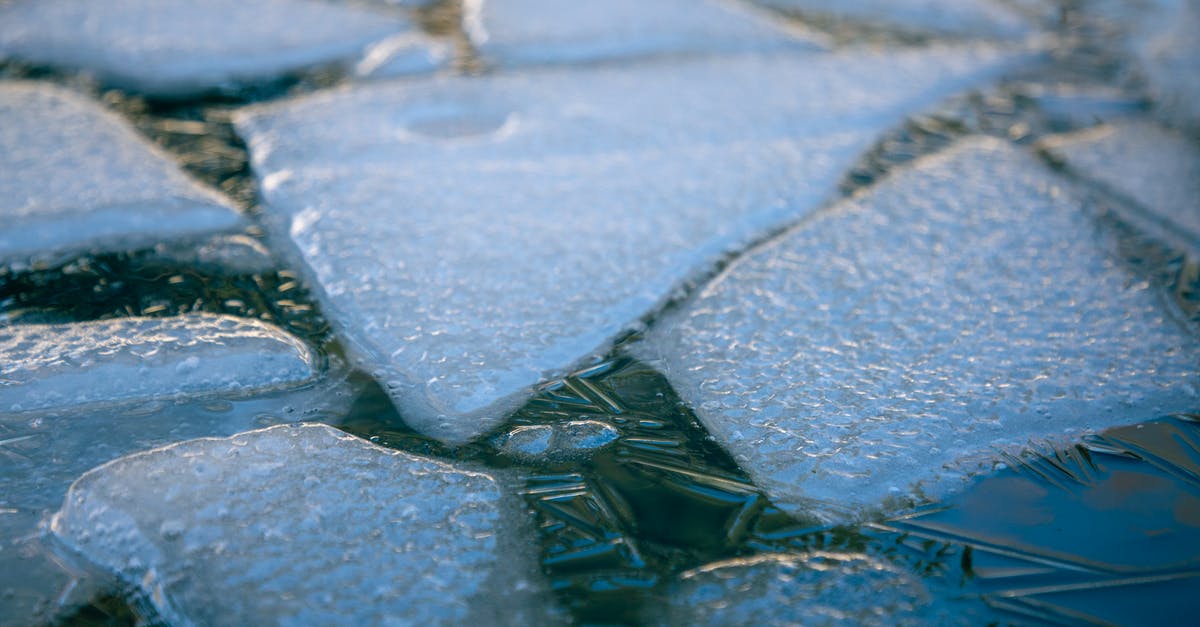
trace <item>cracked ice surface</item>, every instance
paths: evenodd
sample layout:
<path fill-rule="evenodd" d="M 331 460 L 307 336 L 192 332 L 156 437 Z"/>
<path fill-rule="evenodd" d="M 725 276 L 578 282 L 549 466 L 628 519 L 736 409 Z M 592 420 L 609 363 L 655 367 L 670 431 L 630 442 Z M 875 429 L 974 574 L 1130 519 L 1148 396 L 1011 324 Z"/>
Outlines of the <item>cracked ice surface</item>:
<path fill-rule="evenodd" d="M 719 0 L 613 0 L 579 3 L 556 0 L 478 0 L 466 3 L 464 26 L 472 41 L 486 59 L 507 66 L 604 60 L 640 56 L 686 53 L 704 53 L 818 47 L 787 33 L 767 18 Z"/>
<path fill-rule="evenodd" d="M 544 624 L 555 621 L 533 560 L 522 560 L 531 551 L 516 528 L 526 524 L 522 509 L 509 503 L 494 477 L 377 446 L 320 424 L 279 426 L 220 439 L 193 440 L 122 458 L 88 472 L 73 485 L 60 511 L 52 520 L 51 531 L 67 545 L 143 589 L 169 624 L 457 624 Z"/>
<path fill-rule="evenodd" d="M 1194 251 L 1200 251 L 1200 151 L 1195 142 L 1182 135 L 1150 122 L 1123 120 L 1078 133 L 1049 138 L 1042 144 L 1075 172 L 1131 199 L 1148 212 L 1152 221 L 1161 223 L 1167 233 L 1175 235 Z"/>
<path fill-rule="evenodd" d="M 796 514 L 829 504 L 876 507 L 891 495 L 906 497 L 919 487 L 931 496 L 955 485 L 998 448 L 1075 430 L 1098 429 L 1175 411 L 1195 410 L 1200 382 L 1200 345 L 1166 309 L 1161 293 L 1126 270 L 1114 255 L 1115 245 L 1097 228 L 1067 187 L 1025 155 L 995 140 L 975 139 L 896 174 L 866 196 L 825 213 L 739 261 L 685 305 L 658 322 L 639 351 L 658 363 L 707 428 L 780 506 Z"/>
<path fill-rule="evenodd" d="M 209 314 L 191 314 L 172 318 L 132 318 L 52 325 L 13 325 L 0 328 L 0 412 L 15 412 L 140 399 L 167 398 L 229 392 L 245 393 L 300 384 L 316 376 L 312 352 L 299 340 L 262 321 Z"/>
<path fill-rule="evenodd" d="M 276 79 L 314 65 L 357 60 L 369 46 L 391 37 L 414 34 L 415 26 L 400 16 L 343 3 L 308 0 L 145 0 L 20 0 L 0 7 L 0 54 L 31 62 L 90 71 L 109 84 L 159 96 L 183 97 L 215 89 L 230 89 L 244 83 Z"/>
<path fill-rule="evenodd" d="M 610 342 L 665 300 L 675 288 L 731 251 L 813 210 L 833 194 L 837 182 L 876 136 L 907 115 L 1012 66 L 1023 55 L 982 47 L 932 47 L 921 51 L 735 57 L 680 63 L 370 85 L 249 109 L 236 122 L 248 142 L 277 236 L 291 239 L 310 271 L 324 304 L 358 364 L 385 384 L 410 426 L 441 439 L 459 442 L 489 430 L 527 398 L 530 386 L 562 371 Z"/>
<path fill-rule="evenodd" d="M 1022 37 L 1032 32 L 1027 18 L 998 0 L 751 0 L 762 5 L 812 15 L 862 20 L 877 26 L 892 26 L 904 29 L 941 34 L 964 35 L 1004 38 Z"/>
<path fill-rule="evenodd" d="M 667 588 L 663 601 L 652 610 L 651 624 L 675 625 L 809 624 L 832 625 L 892 625 L 975 624 L 986 622 L 986 613 L 964 614 L 975 608 L 966 603 L 956 603 L 953 615 L 935 609 L 930 593 L 920 577 L 877 558 L 857 553 L 814 552 L 807 554 L 766 555 L 714 563 L 684 574 Z"/>
<path fill-rule="evenodd" d="M 24 263 L 32 257 L 96 250 L 119 250 L 150 246 L 165 239 L 198 236 L 239 227 L 243 219 L 222 197 L 198 186 L 126 124 L 97 104 L 64 89 L 33 83 L 0 83 L 0 181 L 0 262 Z"/>

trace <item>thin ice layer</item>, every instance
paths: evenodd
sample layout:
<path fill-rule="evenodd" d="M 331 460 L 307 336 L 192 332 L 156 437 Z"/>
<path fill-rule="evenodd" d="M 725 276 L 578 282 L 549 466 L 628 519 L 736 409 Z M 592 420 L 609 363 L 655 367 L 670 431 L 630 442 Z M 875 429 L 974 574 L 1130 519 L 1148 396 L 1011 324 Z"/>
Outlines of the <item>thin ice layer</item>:
<path fill-rule="evenodd" d="M 73 485 L 50 529 L 59 539 L 91 561 L 112 570 L 142 589 L 168 624 L 312 625 L 445 624 L 546 624 L 552 621 L 549 599 L 540 598 L 540 578 L 515 528 L 527 523 L 521 510 L 506 506 L 504 493 L 493 477 L 374 445 L 321 424 L 281 425 L 220 439 L 193 440 L 122 458 L 88 472 Z"/>
<path fill-rule="evenodd" d="M 1083 211 L 1083 204 L 1029 157 L 996 140 L 975 139 L 899 173 L 863 198 L 825 213 L 739 261 L 690 301 L 657 323 L 640 351 L 659 362 L 674 386 L 712 433 L 779 505 L 793 512 L 824 513 L 822 504 L 877 507 L 889 496 L 933 495 L 959 482 L 974 461 L 991 457 L 997 448 L 1070 431 L 1097 429 L 1175 411 L 1194 411 L 1200 399 L 1200 344 L 1168 312 L 1153 286 L 1131 274 L 1112 253 L 1115 247 Z"/>
<path fill-rule="evenodd" d="M 750 624 L 801 625 L 887 625 L 976 624 L 988 621 L 981 604 L 955 603 L 935 603 L 921 578 L 881 559 L 860 553 L 815 551 L 811 553 L 766 555 L 718 562 L 687 572 L 667 587 L 663 599 L 650 610 L 649 623 L 659 625 L 746 625 Z"/>
<path fill-rule="evenodd" d="M 184 97 L 215 89 L 228 89 L 244 83 L 284 78 L 287 74 L 316 65 L 357 60 L 371 44 L 416 30 L 413 24 L 393 11 L 383 12 L 350 3 L 311 0 L 135 0 L 19 0 L 0 7 L 0 54 L 29 62 L 90 71 L 109 84 L 157 96 Z"/>
<path fill-rule="evenodd" d="M 357 87 L 252 109 L 236 120 L 248 142 L 277 236 L 292 240 L 357 363 L 385 384 L 409 425 L 438 438 L 459 442 L 489 430 L 529 395 L 530 386 L 607 347 L 611 340 L 665 300 L 675 288 L 731 251 L 809 212 L 829 197 L 843 174 L 879 132 L 898 123 L 905 115 L 999 72 L 1019 58 L 989 48 L 934 48 L 922 51 L 734 58 L 622 68 L 540 72 Z"/>
<path fill-rule="evenodd" d="M 1031 32 L 1027 19 L 1001 0 L 751 0 L 759 4 L 812 17 L 859 20 L 878 27 L 891 27 L 902 31 L 967 36 L 1010 38 L 1025 36 Z"/>
<path fill-rule="evenodd" d="M 100 250 L 120 250 L 151 246 L 166 239 L 204 235 L 240 226 L 241 218 L 222 197 L 199 187 L 120 119 L 77 94 L 45 84 L 10 82 L 0 84 L 0 207 L 0 263 L 28 261 L 31 257 Z"/>
<path fill-rule="evenodd" d="M 300 384 L 315 377 L 314 356 L 301 341 L 261 321 L 209 314 L 191 314 L 172 318 L 132 318 L 52 325 L 13 325 L 0 328 L 0 412 L 16 412 L 143 399 L 169 398 L 220 393 L 245 393 Z"/>
<path fill-rule="evenodd" d="M 1194 250 L 1200 252 L 1200 147 L 1191 139 L 1150 122 L 1119 120 L 1111 124 L 1074 134 L 1050 138 L 1043 145 L 1075 172 L 1110 189 L 1135 202 L 1141 210 L 1148 212 L 1147 218 Z"/>
<path fill-rule="evenodd" d="M 464 26 L 473 43 L 486 60 L 506 66 L 594 61 L 666 54 L 705 53 L 816 47 L 812 41 L 802 41 L 763 16 L 720 0 L 607 0 L 603 2 L 563 2 L 559 0 L 476 0 L 465 3 Z"/>

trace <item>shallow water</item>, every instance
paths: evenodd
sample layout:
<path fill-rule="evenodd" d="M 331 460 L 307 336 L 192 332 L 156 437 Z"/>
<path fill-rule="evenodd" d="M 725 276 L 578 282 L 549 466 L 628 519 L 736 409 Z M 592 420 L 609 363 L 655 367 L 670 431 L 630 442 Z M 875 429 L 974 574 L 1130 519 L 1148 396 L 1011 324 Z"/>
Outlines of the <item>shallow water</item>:
<path fill-rule="evenodd" d="M 63 322 L 130 316 L 168 316 L 197 310 L 270 320 L 307 341 L 323 355 L 324 379 L 313 386 L 251 398 L 155 403 L 91 416 L 123 424 L 129 433 L 109 434 L 123 445 L 71 437 L 78 415 L 42 416 L 27 422 L 0 417 L 0 484 L 9 495 L 30 491 L 24 507 L 1 511 L 0 532 L 22 528 L 51 511 L 77 473 L 122 454 L 187 438 L 302 420 L 323 421 L 381 445 L 445 459 L 469 461 L 520 472 L 529 513 L 540 534 L 541 568 L 576 623 L 643 623 L 664 605 L 672 579 L 715 562 L 783 552 L 840 551 L 869 554 L 923 576 L 939 604 L 951 609 L 966 599 L 998 622 L 1073 624 L 1145 622 L 1144 607 L 1155 607 L 1154 622 L 1185 622 L 1198 606 L 1190 592 L 1200 583 L 1200 420 L 1195 416 L 1160 417 L 1074 442 L 1043 442 L 1013 457 L 944 503 L 915 503 L 902 515 L 843 527 L 791 516 L 776 508 L 704 429 L 654 366 L 631 359 L 621 347 L 589 368 L 541 386 L 536 396 L 494 431 L 462 447 L 450 447 L 410 430 L 377 383 L 348 367 L 333 333 L 294 269 L 242 272 L 178 260 L 160 249 L 82 258 L 20 273 L 0 268 L 0 324 Z M 1073 41 L 1045 65 L 987 92 L 956 98 L 884 136 L 842 183 L 843 194 L 853 195 L 901 164 L 942 149 L 959 137 L 980 132 L 1031 145 L 1047 134 L 1077 129 L 1096 116 L 1141 111 L 1145 103 L 1119 98 L 1049 100 L 1031 86 L 1069 81 L 1102 86 L 1123 80 L 1120 65 L 1071 4 L 1057 27 Z M 99 92 L 105 102 L 173 155 L 194 176 L 226 193 L 254 216 L 257 199 L 244 146 L 228 121 L 236 106 L 335 85 L 344 79 L 332 71 L 317 71 L 234 96 L 164 104 L 114 90 Z M 30 539 L 20 556 L 31 574 L 0 601 L 43 606 L 56 623 L 72 625 L 156 624 L 152 608 L 138 594 Z M 1144 236 L 1112 214 L 1105 225 L 1120 236 L 1125 259 L 1139 274 L 1161 287 L 1186 324 L 1200 325 L 1200 262 Z M 585 446 L 537 461 L 505 451 L 504 442 L 522 429 L 588 420 L 610 426 L 619 437 L 594 449 Z M 424 11 L 426 29 L 455 41 L 458 72 L 484 70 L 455 24 L 456 3 L 444 2 Z M 838 41 L 920 45 L 925 39 L 867 24 L 809 24 L 833 32 Z M 9 63 L 0 76 L 71 82 L 80 78 Z M 176 427 L 155 434 L 145 416 Z M 243 237 L 260 242 L 263 231 L 253 226 Z"/>

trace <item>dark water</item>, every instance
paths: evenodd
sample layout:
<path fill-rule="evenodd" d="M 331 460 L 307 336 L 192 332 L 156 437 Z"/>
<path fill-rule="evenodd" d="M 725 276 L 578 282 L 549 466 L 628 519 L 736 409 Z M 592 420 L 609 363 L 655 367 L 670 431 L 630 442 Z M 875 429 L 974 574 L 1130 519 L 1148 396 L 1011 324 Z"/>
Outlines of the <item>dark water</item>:
<path fill-rule="evenodd" d="M 79 258 L 63 265 L 17 273 L 0 269 L 0 324 L 65 322 L 129 316 L 168 316 L 197 310 L 270 320 L 307 341 L 324 355 L 329 386 L 217 403 L 155 405 L 142 412 L 203 431 L 210 420 L 253 427 L 298 420 L 320 420 L 384 446 L 436 457 L 515 469 L 524 477 L 523 497 L 539 534 L 542 569 L 577 623 L 638 623 L 663 593 L 664 584 L 679 574 L 719 560 L 783 552 L 835 550 L 872 554 L 925 577 L 938 596 L 986 604 L 998 623 L 1107 624 L 1191 622 L 1200 588 L 1200 418 L 1144 416 L 1146 422 L 1072 442 L 1037 443 L 945 503 L 927 503 L 898 517 L 839 527 L 788 514 L 775 507 L 706 431 L 658 372 L 616 350 L 602 363 L 540 387 L 538 394 L 494 432 L 460 448 L 449 447 L 409 430 L 376 382 L 346 366 L 339 346 L 295 269 L 243 272 L 179 261 L 160 250 Z M 1082 81 L 1099 84 L 1122 80 L 1121 65 L 1068 3 L 1058 26 L 1077 42 L 1046 65 L 989 91 L 961 96 L 887 134 L 841 184 L 850 196 L 896 167 L 970 134 L 992 134 L 1023 144 L 1081 126 L 1077 112 L 1067 115 L 1026 93 L 1029 82 Z M 258 202 L 244 146 L 229 124 L 229 112 L 238 106 L 338 84 L 343 78 L 334 70 L 321 70 L 242 92 L 183 102 L 155 102 L 46 70 L 10 65 L 0 68 L 0 76 L 67 82 L 89 89 L 177 159 L 195 177 L 225 192 L 254 217 Z M 1121 239 L 1125 260 L 1156 285 L 1189 322 L 1200 327 L 1200 263 L 1157 242 L 1104 211 L 1105 198 L 1096 197 L 1099 214 Z M 147 601 L 96 572 L 70 572 L 82 582 L 54 622 L 70 625 L 156 624 Z M 586 420 L 602 423 L 617 431 L 617 441 L 598 450 L 533 462 L 504 453 L 495 444 L 514 429 Z M 457 28 L 455 2 L 440 2 L 422 13 L 428 31 L 455 40 L 462 72 L 485 71 Z M 820 25 L 846 41 L 868 40 L 921 45 L 923 38 L 840 23 Z M 38 473 L 37 459 L 53 446 L 35 438 L 4 447 L 3 455 L 25 455 L 23 472 Z M 28 558 L 51 570 L 75 568 L 49 553 Z M 1144 102 L 1102 102 L 1099 111 L 1136 111 Z M 0 440 L 9 442 L 27 435 L 0 424 Z M 261 241 L 261 230 L 252 227 L 243 237 Z M 158 434 L 164 443 L 179 434 Z"/>

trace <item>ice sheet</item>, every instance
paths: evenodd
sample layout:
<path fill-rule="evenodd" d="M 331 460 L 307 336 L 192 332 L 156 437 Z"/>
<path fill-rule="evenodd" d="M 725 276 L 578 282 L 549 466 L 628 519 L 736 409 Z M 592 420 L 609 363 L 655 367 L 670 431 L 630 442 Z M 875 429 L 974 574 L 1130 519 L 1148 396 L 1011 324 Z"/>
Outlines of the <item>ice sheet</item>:
<path fill-rule="evenodd" d="M 278 240 L 291 239 L 357 363 L 385 384 L 409 425 L 437 438 L 460 442 L 486 431 L 527 398 L 531 385 L 562 372 L 637 323 L 685 281 L 711 268 L 725 254 L 806 214 L 831 196 L 844 173 L 877 135 L 909 114 L 1011 67 L 1022 55 L 989 48 L 932 47 L 920 51 L 761 56 L 584 70 L 531 72 L 470 79 L 443 78 L 348 89 L 251 109 L 236 120 L 247 141 Z"/>
<path fill-rule="evenodd" d="M 1019 12 L 997 0 L 752 0 L 762 5 L 824 18 L 847 18 L 863 21 L 879 27 L 892 27 L 907 31 L 946 35 L 1015 38 L 1027 35 L 1031 32 L 1030 23 Z"/>
<path fill-rule="evenodd" d="M 517 531 L 529 521 L 521 508 L 509 507 L 501 487 L 491 476 L 377 446 L 320 424 L 279 426 L 220 439 L 192 440 L 116 460 L 84 475 L 73 486 L 50 526 L 56 537 L 88 559 L 115 572 L 144 591 L 166 622 L 173 624 L 554 624 L 552 601 L 541 597 L 546 588 L 523 541 L 533 542 Z"/>
<path fill-rule="evenodd" d="M 0 263 L 26 264 L 30 259 L 80 252 L 122 250 L 151 246 L 163 240 L 196 237 L 242 226 L 241 217 L 222 197 L 197 185 L 120 119 L 83 97 L 63 89 L 44 84 L 9 82 L 0 84 L 0 219 L 5 225 L 0 231 Z"/>
<path fill-rule="evenodd" d="M 780 506 L 792 512 L 838 517 L 839 506 L 874 508 L 940 494 L 995 457 L 996 449 L 1068 432 L 1098 429 L 1175 411 L 1194 411 L 1200 396 L 1200 343 L 1165 307 L 1162 293 L 1129 272 L 1115 254 L 1116 246 L 1092 221 L 1071 189 L 1028 156 L 999 141 L 979 137 L 898 173 L 863 197 L 826 212 L 740 260 L 686 304 L 654 324 L 640 352 L 659 364 L 711 433 Z"/>

